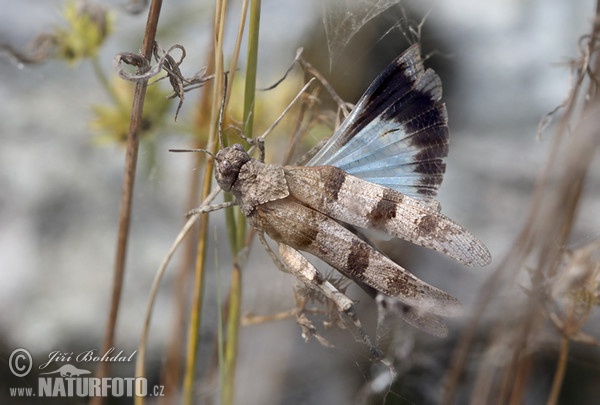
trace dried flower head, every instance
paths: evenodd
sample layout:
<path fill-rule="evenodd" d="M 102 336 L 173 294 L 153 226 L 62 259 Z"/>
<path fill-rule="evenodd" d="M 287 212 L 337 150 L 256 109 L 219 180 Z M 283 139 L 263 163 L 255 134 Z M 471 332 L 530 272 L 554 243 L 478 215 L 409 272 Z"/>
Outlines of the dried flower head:
<path fill-rule="evenodd" d="M 71 63 L 75 63 L 83 59 L 95 56 L 105 39 L 112 29 L 112 17 L 107 8 L 102 5 L 96 4 L 89 0 L 76 0 L 68 3 L 63 12 L 63 15 L 67 23 L 67 27 L 56 28 L 54 35 L 54 41 L 57 48 L 56 56 L 65 60 Z"/>

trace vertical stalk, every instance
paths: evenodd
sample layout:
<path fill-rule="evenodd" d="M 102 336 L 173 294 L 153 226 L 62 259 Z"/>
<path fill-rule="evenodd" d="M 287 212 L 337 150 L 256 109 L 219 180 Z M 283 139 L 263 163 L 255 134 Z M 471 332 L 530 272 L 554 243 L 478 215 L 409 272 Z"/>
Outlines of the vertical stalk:
<path fill-rule="evenodd" d="M 243 114 L 244 134 L 248 137 L 252 137 L 253 129 L 254 107 L 254 102 L 256 86 L 257 66 L 258 45 L 259 35 L 260 14 L 261 0 L 252 0 L 250 9 L 249 30 L 247 65 L 244 100 L 244 116 Z"/>
<path fill-rule="evenodd" d="M 204 277 L 208 223 L 208 215 L 202 215 L 199 224 L 194 293 L 188 333 L 186 365 L 183 390 L 184 394 L 184 403 L 190 405 L 194 403 L 194 386 L 198 347 L 198 333 L 200 326 L 202 305 L 204 297 Z M 214 43 L 214 84 L 212 98 L 211 115 L 209 131 L 209 150 L 214 153 L 218 146 L 216 130 L 223 84 L 223 56 L 222 52 L 225 15 L 227 0 L 217 0 L 215 10 Z M 212 182 L 213 161 L 208 159 L 203 181 L 202 194 L 202 200 L 209 194 Z"/>
<path fill-rule="evenodd" d="M 192 309 L 190 315 L 187 343 L 187 352 L 185 368 L 184 385 L 184 403 L 190 405 L 194 403 L 193 397 L 194 391 L 195 372 L 197 360 L 198 344 L 198 333 L 201 323 L 201 314 L 204 297 L 204 283 L 205 265 L 209 219 L 209 215 L 202 215 L 199 219 L 199 225 L 197 249 L 195 266 L 194 287 Z M 210 193 L 210 189 L 212 177 L 212 164 L 207 161 L 205 175 L 203 180 L 202 195 L 202 200 Z"/>
<path fill-rule="evenodd" d="M 132 206 L 134 183 L 136 171 L 139 140 L 139 133 L 141 126 L 144 101 L 147 85 L 147 81 L 141 81 L 136 84 L 131 113 L 130 123 L 127 141 L 120 213 L 118 223 L 118 234 L 113 276 L 113 286 L 110 310 L 102 346 L 102 353 L 106 353 L 114 344 L 114 338 L 122 291 Z M 153 0 L 150 6 L 142 48 L 142 53 L 146 59 L 150 61 L 154 44 L 162 2 L 162 0 Z M 101 378 L 108 376 L 110 371 L 108 362 L 100 362 L 96 377 Z M 98 396 L 91 399 L 90 403 L 96 405 L 104 403 L 104 397 Z"/>
<path fill-rule="evenodd" d="M 558 362 L 553 381 L 550 395 L 546 405 L 557 405 L 566 370 L 567 363 L 568 359 L 569 349 L 569 337 L 565 335 L 562 337 L 561 342 L 560 352 Z"/>
<path fill-rule="evenodd" d="M 246 234 L 246 220 L 237 208 L 236 210 L 228 210 L 227 221 L 233 253 L 233 266 L 229 297 L 229 309 L 227 321 L 227 338 L 225 346 L 225 369 L 222 390 L 222 403 L 226 405 L 234 404 L 235 384 L 235 377 L 238 348 L 242 290 L 242 277 L 240 255 L 245 246 Z M 257 69 L 257 62 L 261 0 L 252 0 L 250 8 L 247 65 L 244 100 L 243 129 L 245 136 L 251 138 L 253 134 L 253 124 Z"/>
<path fill-rule="evenodd" d="M 241 299 L 241 282 L 242 276 L 239 264 L 236 259 L 233 264 L 229 298 L 229 309 L 227 321 L 227 337 L 225 341 L 224 366 L 222 389 L 222 403 L 225 405 L 230 405 L 234 403 L 235 385 L 235 375 L 236 369 L 238 348 L 240 319 Z"/>
<path fill-rule="evenodd" d="M 189 280 L 189 271 L 192 266 L 196 250 L 194 244 L 199 237 L 198 233 L 194 238 L 189 238 L 185 241 L 183 257 L 179 267 L 175 285 L 173 290 L 175 309 L 171 336 L 168 349 L 166 362 L 162 377 L 165 388 L 165 396 L 162 402 L 166 404 L 172 404 L 181 384 L 181 351 L 186 332 L 185 325 L 185 320 L 187 313 L 187 287 Z M 197 107 L 197 114 L 195 123 L 198 139 L 203 138 L 202 134 L 210 124 L 208 117 L 211 106 L 212 94 L 212 82 L 208 82 L 203 89 Z M 198 171 L 190 170 L 190 176 L 188 189 L 189 193 L 186 208 L 190 210 L 198 206 L 198 201 L 203 201 L 207 196 L 200 196 L 200 175 Z M 207 165 L 204 154 L 194 154 L 191 169 Z M 214 50 L 212 46 L 207 52 L 207 66 L 214 67 Z M 205 147 L 207 145 L 201 144 L 196 139 L 192 145 L 193 149 Z"/>

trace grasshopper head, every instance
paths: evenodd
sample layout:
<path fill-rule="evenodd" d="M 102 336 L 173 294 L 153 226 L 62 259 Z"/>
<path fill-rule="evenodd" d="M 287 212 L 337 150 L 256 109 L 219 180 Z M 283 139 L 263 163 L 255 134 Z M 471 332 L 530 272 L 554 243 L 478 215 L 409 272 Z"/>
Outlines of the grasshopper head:
<path fill-rule="evenodd" d="M 225 191 L 230 191 L 239 174 L 241 167 L 251 159 L 248 154 L 240 144 L 235 144 L 232 146 L 224 148 L 216 154 L 216 171 L 215 175 L 218 185 Z"/>

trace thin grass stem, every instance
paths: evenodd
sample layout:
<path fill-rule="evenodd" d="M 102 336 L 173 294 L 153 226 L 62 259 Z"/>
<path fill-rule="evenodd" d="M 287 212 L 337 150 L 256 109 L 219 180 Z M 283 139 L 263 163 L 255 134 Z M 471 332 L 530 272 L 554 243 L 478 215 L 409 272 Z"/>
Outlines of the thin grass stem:
<path fill-rule="evenodd" d="M 235 390 L 235 377 L 237 360 L 241 311 L 242 283 L 242 272 L 240 260 L 240 253 L 245 249 L 246 231 L 246 220 L 239 210 L 228 210 L 227 223 L 233 254 L 233 265 L 229 296 L 227 324 L 227 338 L 225 348 L 225 370 L 222 388 L 222 404 L 229 405 L 234 404 Z M 243 121 L 243 132 L 246 137 L 253 138 L 253 124 L 257 69 L 257 62 L 261 0 L 253 0 L 250 4 L 247 68 L 245 80 L 245 87 Z"/>
<path fill-rule="evenodd" d="M 204 215 L 200 219 L 198 238 L 194 290 L 192 308 L 189 325 L 185 376 L 183 389 L 184 403 L 190 405 L 194 403 L 195 370 L 196 370 L 199 334 L 201 319 L 202 304 L 204 299 L 204 276 L 205 272 L 208 225 L 208 216 Z M 223 40 L 227 0 L 217 0 L 215 10 L 214 41 L 214 74 L 209 133 L 208 150 L 214 154 L 218 146 L 217 121 L 220 107 L 224 73 L 223 62 Z M 213 160 L 209 158 L 206 167 L 201 194 L 203 198 L 210 193 L 212 181 Z"/>

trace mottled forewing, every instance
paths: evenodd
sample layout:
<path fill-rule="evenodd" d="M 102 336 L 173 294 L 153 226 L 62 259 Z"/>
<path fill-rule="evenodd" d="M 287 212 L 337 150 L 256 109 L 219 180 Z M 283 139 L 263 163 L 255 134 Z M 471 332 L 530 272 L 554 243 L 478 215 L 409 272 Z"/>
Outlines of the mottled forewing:
<path fill-rule="evenodd" d="M 424 69 L 419 46 L 415 44 L 396 59 L 377 77 L 356 105 L 351 113 L 321 150 L 308 162 L 308 166 L 332 165 L 358 177 L 396 190 L 406 195 L 421 199 L 430 199 L 436 195 L 445 171 L 444 159 L 448 152 L 448 133 L 446 108 L 441 100 L 442 90 L 440 78 L 430 69 Z"/>
<path fill-rule="evenodd" d="M 439 316 L 435 315 L 420 308 L 413 307 L 391 297 L 381 294 L 377 294 L 376 299 L 379 315 L 378 325 L 382 325 L 387 322 L 390 318 L 399 318 L 403 320 L 408 324 L 432 335 L 442 338 L 448 336 L 448 329 Z"/>
<path fill-rule="evenodd" d="M 464 264 L 471 266 L 484 266 L 490 262 L 491 257 L 486 247 L 466 229 L 440 213 L 425 202 L 404 195 L 392 189 L 375 184 L 350 175 L 338 168 L 331 166 L 305 167 L 285 166 L 284 171 L 290 194 L 301 202 L 325 215 L 354 226 L 381 231 L 388 234 L 440 252 Z"/>
<path fill-rule="evenodd" d="M 440 316 L 453 316 L 460 312 L 460 305 L 454 297 L 420 280 L 331 218 L 289 197 L 285 199 L 270 202 L 260 205 L 250 219 L 256 229 L 269 235 L 275 240 L 280 241 L 297 250 L 307 252 L 319 258 L 349 278 L 372 288 L 388 296 L 393 297 L 408 305 Z"/>

